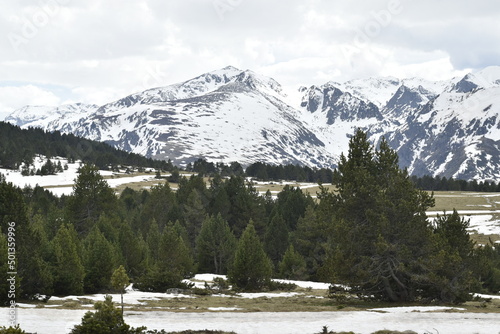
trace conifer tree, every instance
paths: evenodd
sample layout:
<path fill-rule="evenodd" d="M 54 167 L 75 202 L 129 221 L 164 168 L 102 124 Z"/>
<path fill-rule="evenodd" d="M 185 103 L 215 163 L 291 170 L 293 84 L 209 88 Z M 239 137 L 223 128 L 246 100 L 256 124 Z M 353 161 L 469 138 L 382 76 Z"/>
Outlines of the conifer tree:
<path fill-rule="evenodd" d="M 83 284 L 85 272 L 78 250 L 76 237 L 76 233 L 71 225 L 62 224 L 52 242 L 55 255 L 55 267 L 54 274 L 55 278 L 54 285 L 54 291 L 56 295 L 65 295 L 74 294 L 78 295 L 83 293 Z"/>
<path fill-rule="evenodd" d="M 161 237 L 161 235 L 159 227 L 155 219 L 154 221 L 154 218 L 150 225 L 149 230 L 147 234 L 146 241 L 148 247 L 149 253 L 149 259 L 150 263 L 154 263 L 158 260 L 159 256 L 159 248 Z"/>
<path fill-rule="evenodd" d="M 259 234 L 262 235 L 266 211 L 264 199 L 261 197 L 252 184 L 248 184 L 243 177 L 232 176 L 229 180 L 226 181 L 224 187 L 230 203 L 229 208 L 228 217 L 226 218 L 236 237 L 240 237 L 247 224 L 250 219 L 254 221 L 254 227 Z"/>
<path fill-rule="evenodd" d="M 427 193 L 416 189 L 405 170 L 399 168 L 397 154 L 389 148 L 385 140 L 381 141 L 379 150 L 375 151 L 363 131 L 358 130 L 350 140 L 348 156 L 342 155 L 334 181 L 338 192 L 329 196 L 332 204 L 330 214 L 335 218 L 332 224 L 328 263 L 324 271 L 332 280 L 344 282 L 359 289 L 360 293 L 373 295 L 378 298 L 393 301 L 404 301 L 413 300 L 421 293 L 429 274 L 425 264 L 432 252 L 431 231 L 425 212 L 433 203 L 432 197 Z"/>
<path fill-rule="evenodd" d="M 79 234 L 85 234 L 89 232 L 94 225 L 99 219 L 100 215 L 108 210 L 116 208 L 116 197 L 113 191 L 108 184 L 100 174 L 96 166 L 92 165 L 83 165 L 79 170 L 78 176 L 73 187 L 73 194 L 69 199 L 68 207 L 71 219 L 74 222 L 75 228 Z"/>
<path fill-rule="evenodd" d="M 322 195 L 320 205 L 317 210 L 313 206 L 309 206 L 306 210 L 304 217 L 299 218 L 296 230 L 291 233 L 291 242 L 294 246 L 294 248 L 304 259 L 306 263 L 306 271 L 309 279 L 319 280 L 319 269 L 324 265 L 326 254 L 327 245 L 331 231 L 331 213 L 320 218 L 321 212 L 320 207 L 326 204 L 325 195 Z"/>
<path fill-rule="evenodd" d="M 94 227 L 84 241 L 84 262 L 85 271 L 84 288 L 86 293 L 96 293 L 104 289 L 109 288 L 111 275 L 116 261 L 115 256 L 115 250 L 112 244 L 108 241 L 97 227 Z"/>
<path fill-rule="evenodd" d="M 169 223 L 164 230 L 160 241 L 158 261 L 162 270 L 177 274 L 180 278 L 180 280 L 192 273 L 194 265 L 190 250 L 186 246 L 186 244 L 182 238 L 175 229 L 173 223 Z"/>
<path fill-rule="evenodd" d="M 267 256 L 256 232 L 253 222 L 250 221 L 244 231 L 238 243 L 232 268 L 230 270 L 228 276 L 229 281 L 238 289 L 245 291 L 256 291 L 261 290 L 269 285 L 272 273 L 272 265 L 270 260 Z"/>
<path fill-rule="evenodd" d="M 121 250 L 121 255 L 125 263 L 125 267 L 133 278 L 139 277 L 141 275 L 145 272 L 147 264 L 147 256 L 148 258 L 147 249 L 148 249 L 147 244 L 144 240 L 141 233 L 135 234 L 128 223 L 124 223 L 119 234 L 119 246 Z M 157 229 L 157 224 L 154 225 Z"/>
<path fill-rule="evenodd" d="M 127 274 L 123 265 L 120 265 L 113 273 L 111 277 L 111 283 L 114 288 L 120 291 L 121 299 L 121 312 L 123 318 L 124 310 L 123 295 L 125 291 L 125 289 L 128 285 L 130 282 L 130 280 Z"/>
<path fill-rule="evenodd" d="M 212 272 L 216 274 L 226 274 L 229 266 L 232 262 L 237 242 L 227 222 L 220 214 L 215 217 L 207 217 L 203 223 L 201 230 L 196 240 L 196 247 L 198 258 L 198 263 L 199 269 L 203 272 Z"/>
<path fill-rule="evenodd" d="M 8 233 L 9 229 L 13 229 L 15 249 L 17 278 L 20 283 L 20 287 L 15 291 L 22 297 L 29 298 L 38 293 L 51 293 L 52 283 L 52 278 L 48 264 L 44 261 L 40 252 L 43 241 L 38 233 L 33 231 L 28 214 L 28 207 L 24 199 L 22 190 L 11 183 L 7 183 L 1 173 L 0 175 L 0 230 L 4 233 Z"/>
<path fill-rule="evenodd" d="M 213 216 L 218 216 L 216 215 L 221 214 L 223 218 L 227 220 L 229 216 L 230 207 L 230 203 L 228 195 L 225 188 L 225 184 L 220 175 L 216 174 L 210 182 L 209 193 L 209 204 L 207 208 L 208 213 Z"/>
<path fill-rule="evenodd" d="M 281 262 L 279 264 L 279 271 L 280 277 L 287 279 L 296 280 L 302 280 L 307 279 L 306 264 L 305 260 L 299 253 L 295 251 L 293 245 L 290 245 L 286 251 Z"/>
<path fill-rule="evenodd" d="M 432 273 L 429 280 L 429 287 L 426 291 L 427 295 L 433 297 L 437 295 L 441 301 L 451 303 L 458 303 L 468 301 L 471 297 L 470 292 L 480 284 L 473 275 L 473 259 L 474 245 L 467 230 L 469 225 L 469 221 L 459 216 L 455 209 L 452 214 L 439 215 L 434 221 L 434 245 L 435 249 L 429 261 L 429 266 Z"/>
<path fill-rule="evenodd" d="M 151 258 L 149 262 L 146 274 L 140 277 L 136 285 L 141 291 L 150 291 L 165 292 L 168 288 L 186 287 L 181 283 L 182 279 L 190 275 L 193 271 L 194 265 L 191 253 L 187 247 L 185 242 L 176 232 L 172 223 L 168 223 L 161 235 L 157 250 L 156 258 Z"/>
<path fill-rule="evenodd" d="M 275 266 L 276 266 L 283 256 L 289 244 L 289 231 L 287 226 L 283 217 L 280 213 L 277 213 L 272 216 L 270 223 L 267 225 L 264 237 L 264 248 L 267 254 Z"/>
<path fill-rule="evenodd" d="M 314 206 L 314 202 L 312 198 L 309 194 L 304 193 L 300 188 L 287 185 L 286 184 L 282 191 L 278 193 L 276 203 L 276 209 L 282 216 L 289 230 L 295 230 L 299 218 L 303 217 L 308 206 Z"/>
<path fill-rule="evenodd" d="M 155 220 L 160 230 L 164 228 L 169 221 L 175 221 L 177 217 L 178 205 L 175 194 L 172 190 L 169 184 L 166 181 L 165 183 L 152 187 L 148 197 L 145 202 L 140 215 L 142 221 L 141 228 L 143 233 L 145 234 L 149 231 L 150 225 Z"/>
<path fill-rule="evenodd" d="M 205 218 L 206 212 L 204 206 L 202 202 L 202 197 L 200 193 L 197 189 L 192 189 L 185 201 L 182 205 L 183 210 L 183 214 L 185 225 L 188 235 L 191 246 L 194 246 L 195 241 L 196 237 L 199 233 L 203 222 Z"/>
<path fill-rule="evenodd" d="M 132 328 L 124 322 L 123 316 L 119 309 L 115 308 L 112 301 L 112 297 L 108 295 L 103 302 L 99 301 L 94 304 L 95 312 L 86 312 L 82 319 L 82 322 L 74 327 L 70 333 L 75 334 L 122 334 L 141 333 L 143 328 L 136 329 Z"/>
<path fill-rule="evenodd" d="M 9 297 L 10 285 L 8 272 L 11 272 L 12 267 L 9 270 L 8 252 L 8 245 L 7 238 L 0 230 L 0 256 L 2 260 L 0 263 L 0 305 L 9 307 L 10 298 Z M 14 295 L 18 298 L 18 293 Z M 19 288 L 19 285 L 16 287 Z"/>

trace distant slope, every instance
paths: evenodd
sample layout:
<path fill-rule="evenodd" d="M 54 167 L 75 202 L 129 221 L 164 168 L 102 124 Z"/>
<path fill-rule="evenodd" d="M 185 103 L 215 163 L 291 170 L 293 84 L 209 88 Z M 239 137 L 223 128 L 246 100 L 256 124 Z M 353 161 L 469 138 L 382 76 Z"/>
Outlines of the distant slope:
<path fill-rule="evenodd" d="M 57 156 L 75 160 L 81 160 L 88 163 L 92 163 L 102 168 L 104 168 L 111 164 L 118 165 L 118 164 L 169 169 L 172 165 L 164 161 L 153 160 L 140 155 L 127 152 L 117 149 L 107 144 L 78 137 L 71 134 L 62 134 L 58 131 L 52 132 L 47 132 L 38 128 L 34 128 L 22 129 L 9 123 L 4 122 L 0 122 L 0 167 L 9 168 L 17 168 L 22 162 L 32 162 L 36 154 L 40 154 L 49 157 Z"/>
<path fill-rule="evenodd" d="M 373 78 L 352 80 L 344 83 L 331 82 L 298 89 L 302 99 L 293 102 L 284 94 L 279 82 L 248 70 L 243 71 L 229 66 L 174 85 L 149 89 L 100 106 L 86 105 L 69 105 L 56 108 L 26 107 L 15 112 L 5 120 L 24 128 L 35 126 L 50 131 L 56 130 L 107 143 L 119 149 L 159 159 L 171 159 L 175 164 L 183 166 L 200 158 L 210 161 L 227 163 L 237 161 L 244 165 L 260 162 L 271 164 L 298 164 L 311 167 L 328 168 L 335 167 L 341 152 L 347 152 L 349 139 L 357 127 L 367 131 L 371 141 L 376 144 L 383 135 L 400 156 L 400 164 L 415 175 L 443 176 L 463 179 L 490 180 L 500 179 L 500 67 L 489 67 L 461 78 L 433 82 L 421 79 Z"/>

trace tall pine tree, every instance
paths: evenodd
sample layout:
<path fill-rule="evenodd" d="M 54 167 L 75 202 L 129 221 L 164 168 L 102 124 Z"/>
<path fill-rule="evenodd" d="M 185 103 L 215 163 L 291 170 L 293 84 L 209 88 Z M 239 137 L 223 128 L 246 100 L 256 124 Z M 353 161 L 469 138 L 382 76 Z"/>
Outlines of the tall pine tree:
<path fill-rule="evenodd" d="M 331 214 L 334 218 L 329 253 L 328 264 L 323 271 L 333 280 L 346 283 L 358 289 L 360 293 L 372 295 L 380 299 L 395 301 L 407 301 L 416 299 L 426 284 L 428 270 L 425 264 L 432 252 L 431 231 L 425 212 L 434 202 L 429 194 L 415 188 L 406 171 L 399 168 L 397 155 L 382 139 L 379 150 L 375 151 L 363 131 L 358 130 L 350 140 L 348 156 L 342 155 L 334 181 L 338 192 L 332 196 Z"/>
<path fill-rule="evenodd" d="M 269 285 L 272 273 L 272 265 L 270 260 L 267 256 L 256 232 L 253 222 L 250 221 L 239 240 L 233 265 L 228 275 L 229 281 L 233 284 L 235 288 L 245 291 L 256 291 L 261 290 Z"/>
<path fill-rule="evenodd" d="M 216 274 L 226 274 L 229 267 L 232 262 L 237 242 L 227 222 L 220 214 L 215 217 L 207 217 L 203 223 L 201 230 L 196 240 L 196 248 L 198 256 L 198 269 L 204 272 L 212 272 Z"/>
<path fill-rule="evenodd" d="M 77 240 L 77 236 L 76 232 L 71 225 L 62 224 L 52 242 L 55 255 L 55 272 L 54 291 L 56 295 L 82 294 L 84 290 L 84 284 L 85 270 L 81 260 L 81 256 L 78 251 Z"/>

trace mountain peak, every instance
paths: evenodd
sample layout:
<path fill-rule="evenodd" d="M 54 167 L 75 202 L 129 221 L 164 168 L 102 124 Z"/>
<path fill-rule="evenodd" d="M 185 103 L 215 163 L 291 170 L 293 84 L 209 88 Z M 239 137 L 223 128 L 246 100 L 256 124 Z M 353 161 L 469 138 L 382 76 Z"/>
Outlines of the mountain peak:
<path fill-rule="evenodd" d="M 369 133 L 374 143 L 383 135 L 399 154 L 401 165 L 414 174 L 444 175 L 448 177 L 487 179 L 500 177 L 500 141 L 500 67 L 494 66 L 452 80 L 431 82 L 421 78 L 398 79 L 391 77 L 356 79 L 341 83 L 329 82 L 300 88 L 297 100 L 286 100 L 280 84 L 273 79 L 248 70 L 242 70 L 232 66 L 227 66 L 179 83 L 135 93 L 101 107 L 76 104 L 57 107 L 25 106 L 8 117 L 10 122 L 25 127 L 32 126 L 51 131 L 58 130 L 109 143 L 115 147 L 157 158 L 168 158 L 181 165 L 201 156 L 213 162 L 238 160 L 242 163 L 261 161 L 278 164 L 289 162 L 318 167 L 334 165 L 340 153 L 346 151 L 349 137 L 356 128 L 361 128 Z M 484 137 L 481 145 L 477 144 Z"/>
<path fill-rule="evenodd" d="M 241 70 L 231 65 L 229 65 L 225 67 L 220 70 L 231 71 L 241 71 Z"/>

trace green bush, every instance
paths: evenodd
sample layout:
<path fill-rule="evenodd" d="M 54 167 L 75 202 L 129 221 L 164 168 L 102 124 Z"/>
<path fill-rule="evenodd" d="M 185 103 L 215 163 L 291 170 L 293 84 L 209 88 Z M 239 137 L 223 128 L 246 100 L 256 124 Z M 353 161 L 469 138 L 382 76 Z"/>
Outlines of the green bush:
<path fill-rule="evenodd" d="M 277 291 L 275 290 L 282 291 L 292 291 L 296 289 L 297 287 L 297 285 L 293 283 L 289 283 L 277 281 L 273 281 L 272 279 L 269 284 L 269 289 L 272 291 Z"/>
<path fill-rule="evenodd" d="M 96 302 L 94 306 L 97 312 L 88 312 L 83 316 L 81 324 L 75 326 L 71 332 L 71 334 L 139 334 L 144 333 L 145 327 L 138 328 L 136 329 L 132 328 L 124 322 L 121 310 L 114 307 L 114 303 L 112 301 L 112 297 L 108 295 L 105 298 L 104 302 Z"/>
<path fill-rule="evenodd" d="M 5 326 L 0 327 L 0 334 L 29 334 L 27 333 L 19 327 L 19 325 L 14 326 L 16 327 L 9 326 L 11 327 L 3 327 Z"/>

